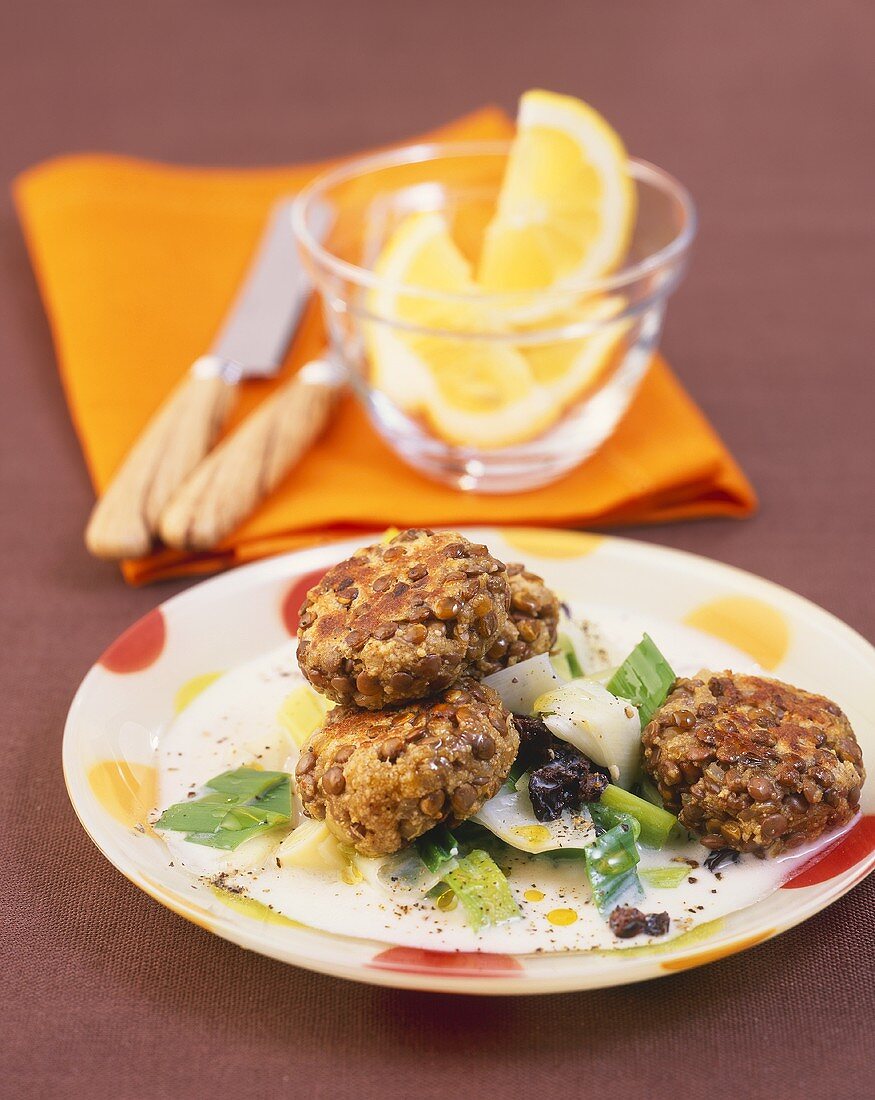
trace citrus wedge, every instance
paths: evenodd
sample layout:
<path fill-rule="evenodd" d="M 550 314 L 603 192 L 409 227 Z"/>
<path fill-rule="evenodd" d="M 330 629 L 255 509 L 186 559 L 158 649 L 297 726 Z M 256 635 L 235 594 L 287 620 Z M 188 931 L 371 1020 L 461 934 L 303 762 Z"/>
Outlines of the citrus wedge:
<path fill-rule="evenodd" d="M 548 391 L 555 406 L 562 413 L 592 390 L 616 364 L 626 348 L 626 338 L 632 322 L 617 315 L 623 312 L 623 302 L 616 297 L 603 297 L 550 317 L 550 328 L 565 328 L 583 323 L 594 327 L 592 333 L 578 337 L 521 345 L 521 351 L 531 368 L 535 384 Z"/>
<path fill-rule="evenodd" d="M 477 283 L 487 290 L 507 292 L 557 288 L 605 275 L 621 262 L 630 240 L 635 214 L 636 192 L 628 171 L 626 150 L 617 134 L 594 109 L 572 97 L 536 90 L 522 95 L 515 135 L 494 218 L 487 228 L 477 273 Z"/>
<path fill-rule="evenodd" d="M 454 445 L 497 449 L 528 440 L 540 434 L 558 415 L 548 391 L 536 385 L 530 365 L 517 348 L 501 336 L 500 322 L 477 299 L 470 265 L 454 243 L 442 214 L 426 212 L 410 215 L 401 222 L 384 247 L 374 268 L 383 283 L 369 293 L 366 338 L 374 386 L 410 415 L 423 417 L 437 436 Z M 446 299 L 429 291 L 460 296 Z"/>

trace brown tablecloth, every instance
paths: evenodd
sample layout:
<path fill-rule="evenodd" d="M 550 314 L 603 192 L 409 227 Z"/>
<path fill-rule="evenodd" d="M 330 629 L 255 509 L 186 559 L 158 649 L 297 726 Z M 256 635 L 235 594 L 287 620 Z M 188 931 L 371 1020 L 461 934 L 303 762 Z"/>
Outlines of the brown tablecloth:
<path fill-rule="evenodd" d="M 701 232 L 691 275 L 672 305 L 664 345 L 671 360 L 748 470 L 762 495 L 762 513 L 747 523 L 717 521 L 637 531 L 643 539 L 700 552 L 771 577 L 824 605 L 870 637 L 875 636 L 872 311 L 875 68 L 871 64 L 875 9 L 863 0 L 700 3 L 505 2 L 255 4 L 33 0 L 4 7 L 0 46 L 0 169 L 4 178 L 58 151 L 104 149 L 183 162 L 243 164 L 300 160 L 393 140 L 493 99 L 510 109 L 519 90 L 538 84 L 589 98 L 619 127 L 633 152 L 662 164 L 689 184 L 701 208 Z M 723 1097 L 871 1096 L 873 1075 L 873 879 L 805 925 L 743 955 L 645 985 L 543 999 L 491 1000 L 395 992 L 342 983 L 251 955 L 184 922 L 129 885 L 95 850 L 68 807 L 59 764 L 65 710 L 82 675 L 110 638 L 181 584 L 131 592 L 112 567 L 87 558 L 80 537 L 92 497 L 56 379 L 49 336 L 7 195 L 2 195 L 0 261 L 0 524 L 3 898 L 0 908 L 0 1093 L 14 1097 L 160 1098 L 234 1096 L 394 1097 L 542 1096 Z"/>

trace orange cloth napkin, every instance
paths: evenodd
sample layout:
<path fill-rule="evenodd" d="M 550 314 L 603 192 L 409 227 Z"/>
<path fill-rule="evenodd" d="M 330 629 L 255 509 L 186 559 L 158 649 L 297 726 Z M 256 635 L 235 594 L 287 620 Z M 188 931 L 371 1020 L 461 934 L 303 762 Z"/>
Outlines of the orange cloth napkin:
<path fill-rule="evenodd" d="M 206 350 L 245 271 L 272 201 L 299 189 L 326 164 L 251 170 L 181 168 L 111 156 L 79 155 L 52 160 L 23 173 L 14 184 L 15 197 L 53 334 L 66 396 L 96 490 L 101 491 L 155 409 L 193 360 Z M 644 522 L 710 515 L 747 516 L 756 506 L 755 494 L 742 472 L 664 361 L 657 357 L 617 432 L 595 457 L 560 481 L 537 491 L 507 496 L 471 496 L 431 482 L 404 466 L 377 436 L 352 398 L 344 399 L 328 432 L 275 494 L 215 552 L 195 555 L 162 550 L 143 560 L 123 562 L 124 577 L 137 584 L 178 574 L 206 572 L 358 530 L 394 526 L 480 523 L 570 525 Z M 427 135 L 436 139 L 486 139 L 506 136 L 513 130 L 504 113 L 488 107 Z M 324 340 L 318 305 L 312 300 L 284 367 L 283 378 L 317 352 Z M 276 382 L 246 382 L 232 427 L 271 391 Z M 672 423 L 670 437 L 659 428 Z"/>

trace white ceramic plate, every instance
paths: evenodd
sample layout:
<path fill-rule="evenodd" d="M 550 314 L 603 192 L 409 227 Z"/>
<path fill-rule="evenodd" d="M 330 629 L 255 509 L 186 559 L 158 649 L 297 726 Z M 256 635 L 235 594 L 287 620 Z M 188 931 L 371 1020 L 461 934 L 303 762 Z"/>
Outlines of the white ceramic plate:
<path fill-rule="evenodd" d="M 323 933 L 285 919 L 253 901 L 214 889 L 169 863 L 164 843 L 144 824 L 155 803 L 154 744 L 160 729 L 219 673 L 280 645 L 293 634 L 303 593 L 327 567 L 367 540 L 363 538 L 274 558 L 209 580 L 162 604 L 115 641 L 86 676 L 72 704 L 65 729 L 63 760 L 67 787 L 79 819 L 102 852 L 126 876 L 161 903 L 200 926 L 242 946 L 309 969 L 366 982 L 408 988 L 490 994 L 526 994 L 594 988 L 648 979 L 716 960 L 763 941 L 811 916 L 851 889 L 875 866 L 875 782 L 864 787 L 861 819 L 825 857 L 764 900 L 663 944 L 598 952 L 515 955 L 436 952 Z M 785 589 L 738 570 L 684 553 L 604 536 L 536 529 L 489 529 L 465 532 L 505 560 L 523 560 L 563 596 L 584 605 L 588 599 L 693 627 L 750 655 L 772 675 L 834 698 L 849 715 L 867 761 L 875 760 L 875 648 L 829 613 Z"/>

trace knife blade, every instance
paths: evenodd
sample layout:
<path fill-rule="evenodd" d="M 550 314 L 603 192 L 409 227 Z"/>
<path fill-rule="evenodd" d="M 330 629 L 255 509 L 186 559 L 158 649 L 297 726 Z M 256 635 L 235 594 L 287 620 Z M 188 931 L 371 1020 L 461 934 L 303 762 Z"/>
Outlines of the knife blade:
<path fill-rule="evenodd" d="M 274 206 L 247 273 L 211 347 L 210 356 L 232 365 L 229 371 L 239 370 L 241 377 L 272 376 L 280 367 L 311 290 L 309 278 L 299 258 L 291 227 L 291 200 L 282 200 Z M 326 207 L 313 210 L 314 230 L 320 237 L 327 231 L 329 215 Z"/>
<path fill-rule="evenodd" d="M 274 205 L 246 276 L 208 353 L 198 358 L 142 432 L 93 510 L 84 537 L 90 553 L 109 560 L 142 557 L 150 551 L 162 511 L 173 493 L 211 449 L 233 406 L 236 386 L 244 377 L 268 377 L 278 371 L 310 293 L 310 284 L 294 243 L 290 214 L 291 201 L 286 199 Z M 326 232 L 331 216 L 327 207 L 319 211 L 317 231 Z"/>

